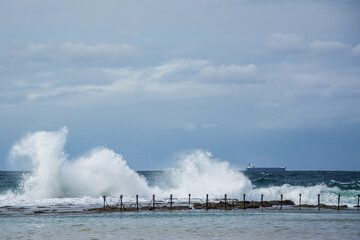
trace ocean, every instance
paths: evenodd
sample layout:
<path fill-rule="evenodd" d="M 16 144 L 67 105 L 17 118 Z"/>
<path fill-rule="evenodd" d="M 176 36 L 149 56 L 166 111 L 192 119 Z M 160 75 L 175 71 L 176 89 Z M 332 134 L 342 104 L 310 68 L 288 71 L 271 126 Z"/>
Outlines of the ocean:
<path fill-rule="evenodd" d="M 159 239 L 295 239 L 360 239 L 360 213 L 357 209 L 357 195 L 360 191 L 360 172 L 332 171 L 238 172 L 243 178 L 251 183 L 251 188 L 237 193 L 228 194 L 229 198 L 242 198 L 244 193 L 251 200 L 258 201 L 262 193 L 265 200 L 279 200 L 280 194 L 298 204 L 299 198 L 299 193 L 302 193 L 302 204 L 317 204 L 317 195 L 320 194 L 322 204 L 336 205 L 339 193 L 341 197 L 341 205 L 347 205 L 349 209 L 340 211 L 325 209 L 309 208 L 285 207 L 281 210 L 275 208 L 236 210 L 204 210 L 156 211 L 141 210 L 137 212 L 88 212 L 83 210 L 103 206 L 103 199 L 101 194 L 93 196 L 86 194 L 75 196 L 66 195 L 37 197 L 26 189 L 26 182 L 37 174 L 33 172 L 0 171 L 0 239 Z M 147 187 L 157 192 L 159 201 L 168 199 L 168 196 L 162 195 L 161 190 L 167 193 L 184 191 L 173 182 L 179 179 L 178 172 L 174 172 L 169 171 L 148 171 L 134 172 L 138 177 L 145 180 Z M 211 202 L 216 202 L 219 198 L 223 198 L 223 193 L 218 186 L 212 186 L 215 188 L 209 196 Z M 151 201 L 152 196 L 137 192 L 140 196 L 140 203 L 144 205 Z M 174 202 L 187 203 L 188 194 L 182 196 L 174 194 Z M 206 198 L 193 192 L 191 202 L 204 202 Z M 108 195 L 109 204 L 114 206 L 119 198 L 113 194 Z M 124 203 L 130 203 L 135 201 L 135 195 L 124 195 Z M 41 214 L 34 212 L 46 209 Z M 187 173 L 181 172 L 187 177 L 191 177 Z M 201 178 L 206 173 L 198 173 Z"/>
<path fill-rule="evenodd" d="M 274 172 L 246 172 L 236 168 L 229 163 L 213 157 L 209 151 L 197 150 L 183 156 L 173 167 L 159 171 L 136 171 L 130 168 L 122 155 L 104 147 L 96 148 L 79 157 L 71 158 L 63 151 L 67 133 L 59 132 L 38 132 L 29 134 L 14 145 L 10 152 L 9 160 L 16 166 L 26 166 L 29 171 L 0 171 L 0 239 L 200 239 L 360 239 L 360 212 L 357 207 L 360 191 L 360 172 L 340 171 L 296 171 Z M 195 207 L 205 203 L 208 196 L 210 206 L 223 203 L 226 195 L 229 204 L 238 202 L 240 207 L 224 209 L 218 208 L 203 209 Z M 273 206 L 241 209 L 241 204 L 259 202 L 262 195 L 264 201 L 278 201 Z M 137 194 L 140 211 L 108 211 L 112 208 L 119 210 L 119 199 L 128 210 L 136 203 Z M 161 208 L 168 204 L 172 194 L 174 207 L 190 206 L 190 209 L 172 210 Z M 282 206 L 281 197 L 295 204 Z M 322 205 L 319 211 L 317 207 L 319 198 Z M 107 198 L 105 212 L 103 195 Z M 152 205 L 156 208 L 144 208 Z M 338 203 L 342 208 L 337 210 Z M 301 194 L 301 208 L 299 208 Z"/>

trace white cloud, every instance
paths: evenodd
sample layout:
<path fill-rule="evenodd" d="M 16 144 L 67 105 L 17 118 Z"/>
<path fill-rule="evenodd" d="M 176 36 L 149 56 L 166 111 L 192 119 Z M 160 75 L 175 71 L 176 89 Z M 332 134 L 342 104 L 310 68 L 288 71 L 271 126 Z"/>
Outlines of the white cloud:
<path fill-rule="evenodd" d="M 105 69 L 104 71 L 115 79 L 120 80 L 125 80 L 140 81 L 148 83 L 157 81 L 160 82 L 183 82 L 188 80 L 193 82 L 194 76 L 199 70 L 205 66 L 209 65 L 209 62 L 205 60 L 187 59 L 176 59 L 157 66 L 146 67 L 141 69 L 124 68 L 118 69 Z"/>
<path fill-rule="evenodd" d="M 136 36 L 138 36 L 140 33 L 139 32 L 126 30 L 122 29 L 124 30 L 120 30 L 118 33 L 121 37 Z"/>
<path fill-rule="evenodd" d="M 356 55 L 360 55 L 360 44 L 357 45 L 357 46 L 352 49 L 352 53 Z"/>
<path fill-rule="evenodd" d="M 18 54 L 21 54 L 16 56 L 19 57 L 23 60 L 40 61 L 45 62 L 43 61 L 48 61 L 53 58 L 56 55 L 54 51 L 55 49 L 51 44 L 43 43 L 38 43 L 34 44 L 35 43 L 31 44 L 19 51 L 15 51 L 17 55 Z"/>
<path fill-rule="evenodd" d="M 24 87 L 17 85 L 13 81 L 8 87 L 8 91 L 10 95 L 17 92 L 22 91 L 25 99 L 31 102 L 38 101 L 50 98 L 60 102 L 69 98 L 74 97 L 85 99 L 91 98 L 94 99 L 99 98 L 103 99 L 113 97 L 120 98 L 135 93 L 141 94 L 146 97 L 168 99 L 188 99 L 209 96 L 220 96 L 233 91 L 234 89 L 233 83 L 257 83 L 263 79 L 260 75 L 258 67 L 253 64 L 243 66 L 237 65 L 224 65 L 216 66 L 205 60 L 191 59 L 176 59 L 160 65 L 140 68 L 103 68 L 71 69 L 65 68 L 52 71 L 40 71 L 33 74 L 33 80 L 25 80 L 26 85 Z M 205 127 L 211 127 L 206 124 Z"/>
<path fill-rule="evenodd" d="M 203 128 L 216 128 L 217 126 L 217 124 L 205 123 L 204 123 L 200 126 Z"/>
<path fill-rule="evenodd" d="M 178 59 L 166 63 L 159 66 L 153 67 L 151 71 L 151 78 L 154 79 L 159 79 L 168 74 L 175 73 L 187 70 L 193 71 L 197 71 L 198 70 L 202 67 L 209 64 L 209 62 L 204 60 L 181 59 L 180 59 Z"/>
<path fill-rule="evenodd" d="M 301 43 L 302 39 L 298 36 L 295 34 L 291 34 L 275 33 L 268 36 L 265 41 L 265 46 L 271 50 L 274 51 L 283 51 L 296 50 L 300 48 L 301 48 Z"/>
<path fill-rule="evenodd" d="M 104 43 L 100 43 L 93 45 L 87 45 L 83 43 L 66 42 L 60 45 L 59 49 L 68 55 L 74 58 L 93 58 L 98 57 L 107 58 L 132 57 L 140 55 L 140 50 L 135 46 L 127 44 L 118 44 Z"/>
<path fill-rule="evenodd" d="M 183 128 L 188 131 L 193 131 L 195 130 L 204 129 L 217 128 L 217 124 L 205 123 L 199 125 L 192 122 L 185 124 L 185 126 Z"/>
<path fill-rule="evenodd" d="M 198 128 L 196 124 L 192 123 L 187 123 L 184 127 L 184 129 L 190 131 L 197 130 Z"/>
<path fill-rule="evenodd" d="M 43 78 L 45 79 L 50 77 L 54 75 L 54 73 L 49 71 L 47 72 L 40 72 L 35 74 L 34 77 L 37 78 Z"/>
<path fill-rule="evenodd" d="M 336 41 L 323 41 L 317 40 L 309 44 L 309 47 L 316 50 L 325 51 L 332 51 L 345 49 L 346 47 L 343 43 Z"/>
<path fill-rule="evenodd" d="M 130 92 L 143 92 L 159 94 L 173 98 L 182 98 L 195 97 L 218 94 L 222 92 L 222 88 L 208 84 L 200 82 L 197 79 L 198 71 L 209 64 L 209 62 L 204 60 L 182 59 L 177 59 L 160 65 L 158 66 L 148 67 L 140 69 L 124 68 L 120 69 L 105 69 L 104 72 L 110 76 L 114 81 L 112 85 L 106 87 L 107 91 L 124 91 L 125 89 Z"/>
<path fill-rule="evenodd" d="M 253 64 L 250 64 L 245 66 L 235 65 L 222 65 L 217 67 L 211 66 L 207 66 L 201 69 L 199 73 L 200 78 L 206 81 L 217 83 L 224 83 L 228 82 L 235 83 L 257 83 L 264 80 L 259 74 L 259 70 L 257 66 Z"/>
<path fill-rule="evenodd" d="M 31 103 L 42 102 L 47 104 L 72 105 L 90 104 L 95 106 L 103 104 L 128 104 L 132 102 L 163 102 L 188 99 L 222 99 L 225 95 L 233 104 L 244 112 L 249 112 L 241 121 L 253 124 L 258 122 L 258 126 L 268 128 L 294 128 L 306 126 L 326 124 L 332 121 L 336 121 L 346 115 L 351 117 L 356 110 L 352 107 L 358 104 L 359 89 L 358 73 L 356 69 L 339 74 L 336 70 L 321 69 L 317 66 L 294 64 L 275 64 L 269 67 L 260 68 L 254 64 L 244 65 L 217 65 L 205 60 L 189 59 L 176 59 L 162 64 L 144 67 L 122 68 L 95 68 L 91 69 L 77 68 L 65 71 L 57 69 L 49 71 L 38 71 L 32 78 L 19 82 L 12 81 L 3 85 L 7 94 L 0 97 L 5 102 L 24 102 Z M 178 127 L 188 130 L 212 130 L 218 126 L 224 127 L 224 123 L 215 118 L 208 117 L 201 120 L 197 119 L 185 120 L 179 120 Z M 266 74 L 266 84 L 232 84 L 239 83 L 258 82 L 262 75 Z"/>
<path fill-rule="evenodd" d="M 222 94 L 224 87 L 200 82 L 197 78 L 199 70 L 210 63 L 204 60 L 182 59 L 178 59 L 156 66 L 152 66 L 141 68 L 124 68 L 114 69 L 104 68 L 82 69 L 65 69 L 59 70 L 55 73 L 51 72 L 40 72 L 34 75 L 37 81 L 26 81 L 26 87 L 16 86 L 12 83 L 12 91 L 19 90 L 23 90 L 27 100 L 31 102 L 51 98 L 61 101 L 62 98 L 67 98 L 70 96 L 76 96 L 85 99 L 90 98 L 105 98 L 127 96 L 134 93 L 138 93 L 148 97 L 175 99 L 184 99 Z M 86 77 L 86 81 L 81 81 L 76 78 L 82 79 Z M 42 83 L 50 83 L 45 85 Z"/>
<path fill-rule="evenodd" d="M 37 44 L 29 44 L 28 49 L 29 52 L 37 52 L 49 50 L 52 47 L 48 44 L 39 43 Z"/>

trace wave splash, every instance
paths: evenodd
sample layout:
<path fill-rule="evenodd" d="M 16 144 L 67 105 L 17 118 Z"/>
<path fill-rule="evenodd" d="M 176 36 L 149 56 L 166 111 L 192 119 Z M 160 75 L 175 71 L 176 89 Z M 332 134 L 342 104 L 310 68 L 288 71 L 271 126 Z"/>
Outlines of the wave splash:
<path fill-rule="evenodd" d="M 192 153 L 183 157 L 179 163 L 179 167 L 175 169 L 171 169 L 171 177 L 176 186 L 170 190 L 170 191 L 179 196 L 185 196 L 190 193 L 196 197 L 203 197 L 207 194 L 213 197 L 223 197 L 225 193 L 234 197 L 239 197 L 244 192 L 249 191 L 252 187 L 251 181 L 240 172 L 232 168 L 231 167 L 228 162 L 221 161 L 214 159 L 211 153 L 200 150 L 197 150 Z"/>
<path fill-rule="evenodd" d="M 24 176 L 21 188 L 24 197 L 35 199 L 56 198 L 77 198 L 86 196 L 97 197 L 104 195 L 117 196 L 121 194 L 125 196 L 134 196 L 138 194 L 145 198 L 155 194 L 160 197 L 167 197 L 171 194 L 181 197 L 185 197 L 190 193 L 194 196 L 201 197 L 208 193 L 214 197 L 223 196 L 224 192 L 234 195 L 238 195 L 247 189 L 251 189 L 251 182 L 241 173 L 231 168 L 227 162 L 222 162 L 212 157 L 211 153 L 199 150 L 181 158 L 178 169 L 172 169 L 167 181 L 175 183 L 173 188 L 161 188 L 157 186 L 150 187 L 145 179 L 129 167 L 123 157 L 109 149 L 102 147 L 95 148 L 83 156 L 75 159 L 68 159 L 68 155 L 64 151 L 68 129 L 64 127 L 59 130 L 52 132 L 40 131 L 26 135 L 11 148 L 10 159 L 17 165 L 30 165 L 32 173 Z"/>
<path fill-rule="evenodd" d="M 41 131 L 28 134 L 13 146 L 11 150 L 10 157 L 12 161 L 17 163 L 30 160 L 32 168 L 32 174 L 24 178 L 21 187 L 25 196 L 37 199 L 48 198 L 54 198 L 77 197 L 87 196 L 98 197 L 103 195 L 118 194 L 133 195 L 137 193 L 148 195 L 152 192 L 145 179 L 129 168 L 122 156 L 104 147 L 95 148 L 85 155 L 76 159 L 68 160 L 68 156 L 64 151 L 64 147 L 68 131 L 66 127 L 54 132 L 49 132 Z"/>
<path fill-rule="evenodd" d="M 31 166 L 31 173 L 24 175 L 20 188 L 21 193 L 13 192 L 8 192 L 0 196 L 0 205 L 17 205 L 40 204 L 86 204 L 101 203 L 101 195 L 118 196 L 122 194 L 128 198 L 132 198 L 137 194 L 146 199 L 150 199 L 152 194 L 156 194 L 158 198 L 166 198 L 171 194 L 178 198 L 186 198 L 189 193 L 194 197 L 204 198 L 207 193 L 212 198 L 221 198 L 226 193 L 229 197 L 241 199 L 244 192 L 247 196 L 247 200 L 259 200 L 262 193 L 265 200 L 275 200 L 280 198 L 280 194 L 284 194 L 284 199 L 288 199 L 298 203 L 299 193 L 303 196 L 303 203 L 315 204 L 317 200 L 317 194 L 321 194 L 323 204 L 336 204 L 336 195 L 342 193 L 342 204 L 355 205 L 357 193 L 351 191 L 344 192 L 336 187 L 329 187 L 324 184 L 313 186 L 292 186 L 287 184 L 280 186 L 270 186 L 262 188 L 255 188 L 247 177 L 240 172 L 234 169 L 226 162 L 214 159 L 210 152 L 197 150 L 181 158 L 177 168 L 170 169 L 168 176 L 164 181 L 172 182 L 164 188 L 159 185 L 149 186 L 147 180 L 129 167 L 121 155 L 104 147 L 99 147 L 90 151 L 83 156 L 75 159 L 70 159 L 64 151 L 68 129 L 64 127 L 56 131 L 51 132 L 41 131 L 27 134 L 11 148 L 10 159 L 14 164 Z"/>

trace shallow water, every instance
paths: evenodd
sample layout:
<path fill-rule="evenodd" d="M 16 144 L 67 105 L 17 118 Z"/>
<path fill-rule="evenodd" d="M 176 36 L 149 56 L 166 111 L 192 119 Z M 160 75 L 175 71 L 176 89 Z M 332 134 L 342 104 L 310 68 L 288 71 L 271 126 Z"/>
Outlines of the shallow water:
<path fill-rule="evenodd" d="M 310 212 L 304 211 L 300 212 L 292 211 L 283 212 L 277 211 L 268 212 L 254 211 L 231 211 L 227 212 L 221 211 L 195 211 L 190 212 L 170 212 L 122 213 L 90 214 L 44 215 L 0 218 L 1 229 L 0 234 L 0 239 L 131 239 L 259 239 L 359 239 L 360 235 L 359 225 L 360 221 L 360 213 L 355 211 L 339 212 L 334 211 Z"/>

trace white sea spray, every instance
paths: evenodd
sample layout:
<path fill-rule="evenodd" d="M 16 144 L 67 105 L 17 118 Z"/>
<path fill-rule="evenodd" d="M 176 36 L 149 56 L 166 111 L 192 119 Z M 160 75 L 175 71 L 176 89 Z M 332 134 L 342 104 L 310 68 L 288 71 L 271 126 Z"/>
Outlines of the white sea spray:
<path fill-rule="evenodd" d="M 252 187 L 250 180 L 244 176 L 241 172 L 231 167 L 229 163 L 227 162 L 214 159 L 210 152 L 200 150 L 196 150 L 188 155 L 183 156 L 179 162 L 178 167 L 174 169 L 171 169 L 172 177 L 175 184 L 175 187 L 169 191 L 179 196 L 185 196 L 191 193 L 193 196 L 203 198 L 207 193 L 212 197 L 223 197 L 225 192 L 226 193 L 234 197 L 239 197 L 241 193 L 249 191 Z"/>
<path fill-rule="evenodd" d="M 32 173 L 24 179 L 22 188 L 25 196 L 32 199 L 55 198 L 80 197 L 86 196 L 97 197 L 110 194 L 115 195 L 121 194 L 133 195 L 140 193 L 148 197 L 152 191 L 147 184 L 145 179 L 129 168 L 122 156 L 104 147 L 95 148 L 83 156 L 75 159 L 68 159 L 67 155 L 64 151 L 64 147 L 68 131 L 66 127 L 54 132 L 37 132 L 28 134 L 13 146 L 11 153 L 11 159 L 14 161 L 31 161 Z"/>
<path fill-rule="evenodd" d="M 176 167 L 169 170 L 165 177 L 160 180 L 167 184 L 148 184 L 147 180 L 129 167 L 123 157 L 123 156 L 105 147 L 96 147 L 78 158 L 70 158 L 64 151 L 68 130 L 65 126 L 57 131 L 40 131 L 27 134 L 12 146 L 10 158 L 13 163 L 19 166 L 30 166 L 31 172 L 24 174 L 20 188 L 15 191 L 10 190 L 0 194 L 0 206 L 27 206 L 76 204 L 83 205 L 102 204 L 102 195 L 112 196 L 115 202 L 121 193 L 126 201 L 134 201 L 135 195 L 139 194 L 140 200 L 145 202 L 150 200 L 154 193 L 158 199 L 167 199 L 170 194 L 179 199 L 186 199 L 189 193 L 194 198 L 204 199 L 207 193 L 210 199 L 221 198 L 226 194 L 231 198 L 242 199 L 242 195 L 246 193 L 246 200 L 252 200 L 259 201 L 262 193 L 265 200 L 280 200 L 280 195 L 298 204 L 300 192 L 302 196 L 302 203 L 317 204 L 317 195 L 321 193 L 321 203 L 335 205 L 337 204 L 337 195 L 342 194 L 341 203 L 353 206 L 357 204 L 357 190 L 342 190 L 337 187 L 329 187 L 324 183 L 311 186 L 295 186 L 288 184 L 256 188 L 247 177 L 237 169 L 233 168 L 228 162 L 214 158 L 210 152 L 201 150 L 196 150 L 181 156 Z"/>

